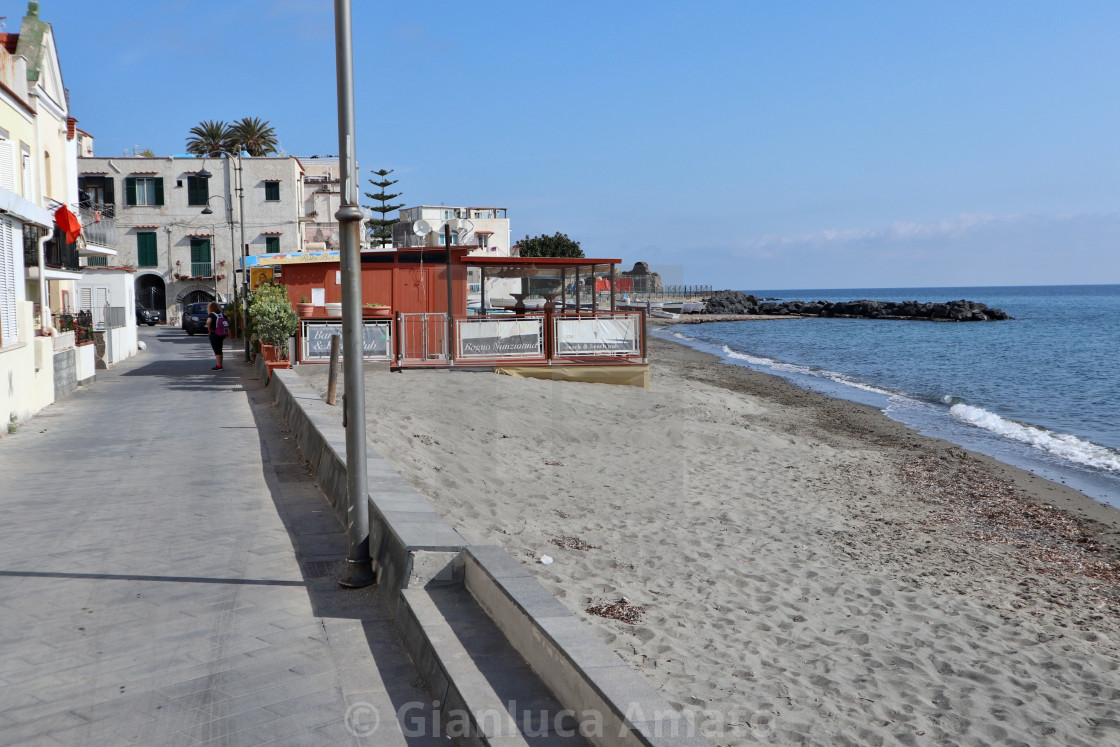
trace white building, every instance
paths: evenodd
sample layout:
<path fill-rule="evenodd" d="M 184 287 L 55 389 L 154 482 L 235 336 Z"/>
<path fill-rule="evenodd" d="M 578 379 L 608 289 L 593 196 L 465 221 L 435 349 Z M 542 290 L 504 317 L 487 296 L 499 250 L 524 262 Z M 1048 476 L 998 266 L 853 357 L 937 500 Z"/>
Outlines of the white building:
<path fill-rule="evenodd" d="M 296 157 L 200 157 L 186 155 L 161 157 L 85 157 L 78 159 L 80 190 L 87 196 L 89 208 L 113 219 L 119 239 L 117 257 L 104 264 L 136 268 L 135 295 L 141 306 L 164 313 L 164 320 L 177 324 L 183 305 L 200 301 L 229 300 L 240 281 L 235 275 L 243 254 L 288 253 L 305 251 L 304 220 L 304 167 Z"/>
<path fill-rule="evenodd" d="M 78 311 L 77 284 L 82 278 L 79 255 L 112 255 L 112 248 L 95 242 L 82 225 L 77 241 L 68 242 L 57 222 L 70 223 L 70 213 L 83 225 L 78 202 L 77 173 L 77 120 L 71 116 L 52 26 L 39 18 L 38 3 L 30 1 L 16 33 L 0 33 L 0 381 L 0 419 L 21 421 L 93 377 L 93 341 L 82 343 L 60 315 Z M 16 26 L 9 15 L 8 27 Z"/>
<path fill-rule="evenodd" d="M 303 219 L 307 251 L 333 251 L 339 249 L 339 224 L 335 215 L 341 203 L 340 161 L 337 156 L 311 156 L 299 158 L 304 168 L 303 185 Z"/>
<path fill-rule="evenodd" d="M 443 246 L 446 239 L 445 226 L 451 226 L 451 245 L 456 246 L 473 246 L 478 248 L 469 253 L 496 256 L 511 256 L 511 237 L 507 209 L 499 207 L 461 207 L 421 205 L 402 209 L 399 214 L 401 221 L 393 225 L 393 246 L 398 247 L 421 246 Z"/>

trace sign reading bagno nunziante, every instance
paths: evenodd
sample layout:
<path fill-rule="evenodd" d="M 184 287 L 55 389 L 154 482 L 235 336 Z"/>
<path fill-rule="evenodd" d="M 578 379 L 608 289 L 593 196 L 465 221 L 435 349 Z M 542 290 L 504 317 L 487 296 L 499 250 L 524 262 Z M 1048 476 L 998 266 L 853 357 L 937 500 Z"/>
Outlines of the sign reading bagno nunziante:
<path fill-rule="evenodd" d="M 543 320 L 537 317 L 531 319 L 471 321 L 458 324 L 458 358 L 465 359 L 475 358 L 536 359 L 544 356 L 543 343 Z"/>

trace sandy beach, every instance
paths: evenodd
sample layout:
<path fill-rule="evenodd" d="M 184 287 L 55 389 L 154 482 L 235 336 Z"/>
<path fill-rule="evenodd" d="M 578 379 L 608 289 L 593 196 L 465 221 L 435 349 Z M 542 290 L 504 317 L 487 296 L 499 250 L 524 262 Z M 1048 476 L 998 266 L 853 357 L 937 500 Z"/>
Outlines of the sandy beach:
<path fill-rule="evenodd" d="M 368 440 L 471 541 L 502 544 L 672 702 L 695 719 L 717 744 L 1120 744 L 1120 514 L 1072 490 L 944 442 L 920 436 L 872 409 L 819 395 L 672 343 L 651 339 L 652 389 L 525 380 L 491 374 L 445 371 L 367 372 Z M 326 366 L 296 367 L 319 392 L 326 392 Z M 632 624 L 587 612 L 601 604 L 635 620 Z"/>

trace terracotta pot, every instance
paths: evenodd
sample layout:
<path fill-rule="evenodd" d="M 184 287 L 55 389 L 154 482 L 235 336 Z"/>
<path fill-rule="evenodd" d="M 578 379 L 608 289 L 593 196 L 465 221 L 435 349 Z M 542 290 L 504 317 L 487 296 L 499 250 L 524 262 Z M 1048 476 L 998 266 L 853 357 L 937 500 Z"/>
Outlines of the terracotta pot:
<path fill-rule="evenodd" d="M 284 360 L 286 361 L 266 361 L 269 379 L 271 379 L 272 371 L 276 369 L 289 369 L 292 367 L 290 361 Z"/>
<path fill-rule="evenodd" d="M 363 307 L 363 318 L 386 319 L 392 318 L 392 308 L 384 305 L 379 307 Z"/>
<path fill-rule="evenodd" d="M 295 307 L 297 314 L 300 318 L 309 318 L 313 315 L 315 307 L 312 303 L 302 303 L 295 303 Z"/>
<path fill-rule="evenodd" d="M 261 343 L 260 348 L 261 354 L 265 361 L 269 363 L 277 361 L 277 351 L 275 347 L 265 343 Z"/>

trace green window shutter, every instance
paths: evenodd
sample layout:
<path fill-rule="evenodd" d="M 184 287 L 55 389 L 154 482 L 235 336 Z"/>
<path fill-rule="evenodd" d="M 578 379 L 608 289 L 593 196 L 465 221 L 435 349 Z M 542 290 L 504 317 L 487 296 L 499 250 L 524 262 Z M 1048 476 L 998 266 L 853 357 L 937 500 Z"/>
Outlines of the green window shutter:
<path fill-rule="evenodd" d="M 160 206 L 164 205 L 163 177 L 157 177 L 154 179 L 155 193 L 155 199 L 154 204 Z"/>
<path fill-rule="evenodd" d="M 191 238 L 191 275 L 206 277 L 213 275 L 213 268 L 211 262 L 210 240 L 202 238 Z"/>
<path fill-rule="evenodd" d="M 137 234 L 138 267 L 154 267 L 158 265 L 156 234 L 152 232 L 143 232 Z"/>
<path fill-rule="evenodd" d="M 192 263 L 209 263 L 211 258 L 210 251 L 210 240 L 202 238 L 191 238 L 191 259 Z"/>
<path fill-rule="evenodd" d="M 137 204 L 136 197 L 136 181 L 134 177 L 125 177 L 126 206 L 134 206 Z"/>
<path fill-rule="evenodd" d="M 265 197 L 266 201 L 280 201 L 280 183 L 276 181 L 265 181 Z"/>
<path fill-rule="evenodd" d="M 194 206 L 207 205 L 209 196 L 208 191 L 208 180 L 195 177 L 187 177 L 188 197 L 188 204 Z"/>
<path fill-rule="evenodd" d="M 103 256 L 91 256 L 87 258 L 87 266 L 91 267 L 98 266 L 107 266 L 107 257 Z"/>
<path fill-rule="evenodd" d="M 266 246 L 266 253 L 273 254 L 280 253 L 280 238 L 276 236 L 269 236 L 265 238 Z"/>

